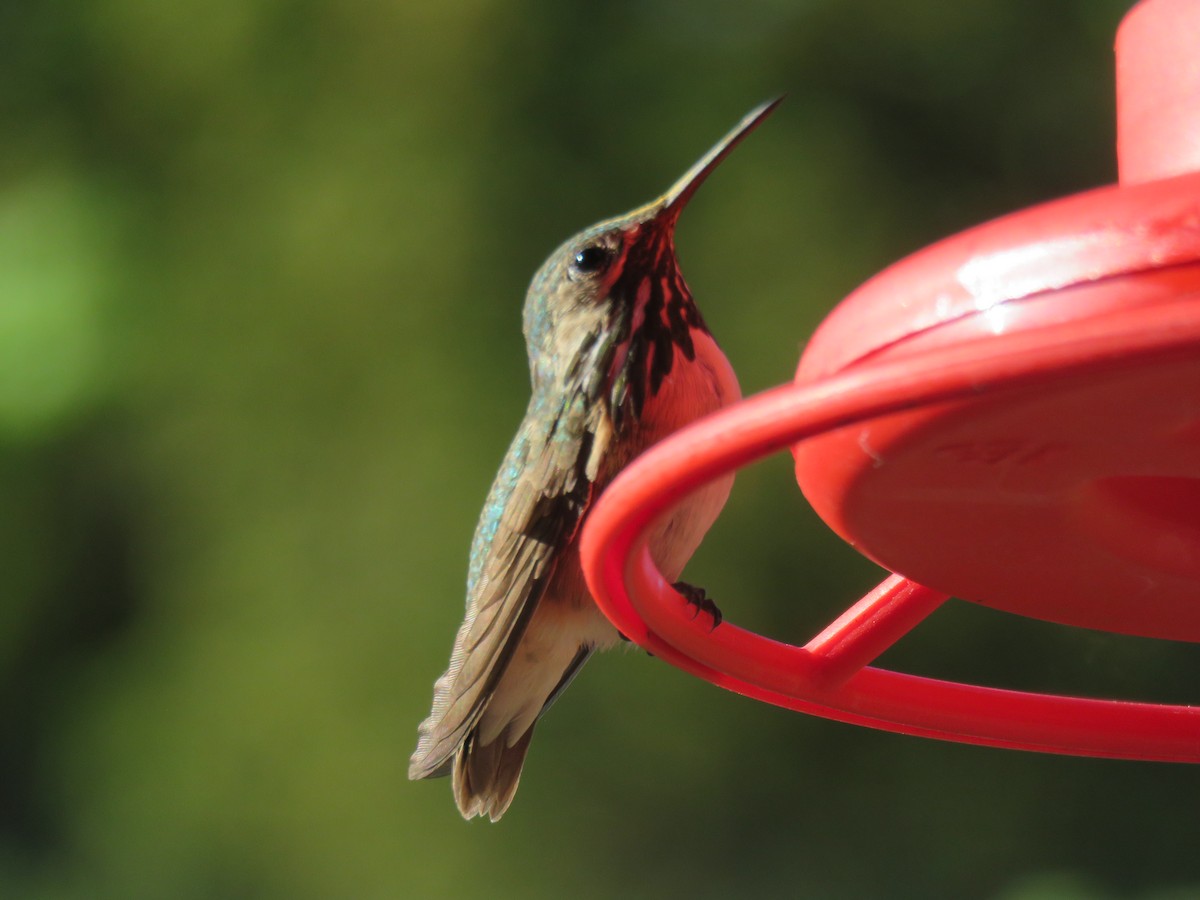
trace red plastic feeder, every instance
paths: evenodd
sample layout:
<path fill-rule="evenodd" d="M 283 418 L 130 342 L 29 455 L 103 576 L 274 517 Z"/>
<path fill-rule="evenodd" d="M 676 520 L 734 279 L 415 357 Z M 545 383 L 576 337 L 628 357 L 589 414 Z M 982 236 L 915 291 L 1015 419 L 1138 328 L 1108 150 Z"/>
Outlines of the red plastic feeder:
<path fill-rule="evenodd" d="M 870 662 L 952 595 L 1024 616 L 1105 631 L 1200 642 L 1200 63 L 1200 5 L 1191 0 L 1144 0 L 1124 19 L 1117 38 L 1119 184 L 1022 211 L 947 239 L 885 270 L 845 300 L 818 329 L 801 361 L 795 383 L 760 394 L 678 432 L 636 460 L 599 499 L 583 534 L 583 565 L 595 599 L 621 632 L 665 660 L 726 688 L 792 709 L 893 731 L 987 745 L 1071 754 L 1200 762 L 1200 708 L 1024 693 L 924 678 L 871 667 Z M 774 641 L 727 622 L 711 632 L 657 571 L 645 545 L 648 526 L 696 486 L 789 445 L 794 453 L 798 484 L 815 509 L 840 536 L 895 574 L 802 647 Z"/>

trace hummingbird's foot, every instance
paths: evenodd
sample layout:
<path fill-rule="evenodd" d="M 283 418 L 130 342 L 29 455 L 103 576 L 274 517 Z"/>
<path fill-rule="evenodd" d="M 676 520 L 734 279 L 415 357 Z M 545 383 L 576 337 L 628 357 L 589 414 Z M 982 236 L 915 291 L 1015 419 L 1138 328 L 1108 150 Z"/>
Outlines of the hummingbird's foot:
<path fill-rule="evenodd" d="M 703 588 L 683 582 L 677 582 L 673 586 L 694 609 L 692 618 L 696 617 L 701 611 L 709 613 L 713 619 L 713 631 L 723 620 L 723 615 L 714 601 L 709 597 Z"/>

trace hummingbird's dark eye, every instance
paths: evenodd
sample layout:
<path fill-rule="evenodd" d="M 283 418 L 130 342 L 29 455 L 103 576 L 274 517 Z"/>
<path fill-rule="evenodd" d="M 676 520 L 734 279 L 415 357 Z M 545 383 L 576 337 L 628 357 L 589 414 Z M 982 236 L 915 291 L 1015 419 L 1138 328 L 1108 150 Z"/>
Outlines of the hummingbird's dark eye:
<path fill-rule="evenodd" d="M 573 258 L 571 265 L 573 272 L 584 274 L 594 274 L 600 272 L 608 265 L 611 255 L 609 249 L 597 244 L 593 244 L 580 249 Z"/>

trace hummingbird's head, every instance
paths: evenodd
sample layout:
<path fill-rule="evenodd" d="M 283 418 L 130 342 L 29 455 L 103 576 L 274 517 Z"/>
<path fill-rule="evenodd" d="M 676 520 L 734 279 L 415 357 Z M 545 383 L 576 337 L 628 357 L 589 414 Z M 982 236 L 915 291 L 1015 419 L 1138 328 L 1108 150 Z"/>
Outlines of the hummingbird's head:
<path fill-rule="evenodd" d="M 577 383 L 585 397 L 608 395 L 614 421 L 619 422 L 627 406 L 636 418 L 646 397 L 654 394 L 670 371 L 677 347 L 689 361 L 694 357 L 692 331 L 707 330 L 678 267 L 674 244 L 675 228 L 682 210 L 711 172 L 781 102 L 781 97 L 752 111 L 661 197 L 622 216 L 598 223 L 574 236 L 552 253 L 532 280 L 525 307 L 524 324 L 534 386 Z"/>

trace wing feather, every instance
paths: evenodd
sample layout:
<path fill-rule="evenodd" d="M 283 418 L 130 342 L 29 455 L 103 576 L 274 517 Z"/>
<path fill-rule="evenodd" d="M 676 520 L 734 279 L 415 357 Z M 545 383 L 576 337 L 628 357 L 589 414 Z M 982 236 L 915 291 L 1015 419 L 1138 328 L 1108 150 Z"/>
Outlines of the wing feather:
<path fill-rule="evenodd" d="M 410 764 L 409 777 L 421 778 L 448 773 L 452 758 L 478 720 L 547 587 L 564 550 L 576 534 L 593 494 L 590 468 L 599 416 L 587 415 L 587 404 L 565 402 L 562 410 L 542 427 L 535 400 L 495 479 L 473 541 L 468 584 L 466 617 L 457 635 L 448 670 L 436 681 L 431 715 L 421 725 L 418 745 Z"/>

